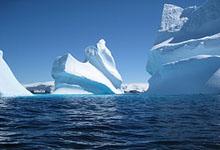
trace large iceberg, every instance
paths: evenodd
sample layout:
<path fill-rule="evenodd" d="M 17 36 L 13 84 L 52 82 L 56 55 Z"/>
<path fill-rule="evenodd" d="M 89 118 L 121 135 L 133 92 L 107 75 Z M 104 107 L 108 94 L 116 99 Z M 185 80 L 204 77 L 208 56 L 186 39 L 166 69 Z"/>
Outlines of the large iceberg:
<path fill-rule="evenodd" d="M 161 24 L 155 43 L 148 55 L 147 70 L 151 75 L 149 82 L 149 86 L 148 93 L 153 94 L 187 94 L 210 93 L 219 93 L 220 91 L 220 35 L 220 0 L 210 0 L 198 7 L 194 6 L 183 9 L 183 8 L 169 4 L 165 4 L 164 6 Z"/>
<path fill-rule="evenodd" d="M 29 96 L 32 94 L 24 88 L 17 80 L 7 64 L 4 60 L 3 57 L 3 53 L 0 49 L 0 97 L 6 97 L 23 96 Z"/>
<path fill-rule="evenodd" d="M 63 56 L 58 57 L 53 63 L 52 72 L 52 76 L 55 80 L 55 89 L 54 94 L 118 94 L 122 93 L 121 87 L 122 81 L 121 76 L 117 70 L 115 62 L 109 49 L 107 48 L 103 39 L 98 42 L 96 47 L 92 46 L 86 48 L 85 52 L 86 56 L 86 62 L 81 62 L 76 59 L 69 53 Z"/>

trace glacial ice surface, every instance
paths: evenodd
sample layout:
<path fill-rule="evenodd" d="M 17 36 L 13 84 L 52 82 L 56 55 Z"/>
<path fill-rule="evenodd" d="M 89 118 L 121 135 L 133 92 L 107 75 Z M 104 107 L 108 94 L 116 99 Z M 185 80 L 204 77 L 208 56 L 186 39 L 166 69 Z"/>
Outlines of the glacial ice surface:
<path fill-rule="evenodd" d="M 9 67 L 3 58 L 3 53 L 0 49 L 0 97 L 7 97 L 24 96 L 31 96 L 32 94 L 23 87 L 17 80 Z"/>
<path fill-rule="evenodd" d="M 122 81 L 121 77 L 116 68 L 115 62 L 113 58 L 109 49 L 105 46 L 105 42 L 102 38 L 97 44 L 97 47 L 89 47 L 85 49 L 86 57 L 86 62 L 81 62 L 76 59 L 69 53 L 63 56 L 59 57 L 54 61 L 52 71 L 52 75 L 55 80 L 55 90 L 54 94 L 118 94 L 122 93 L 121 87 Z"/>
<path fill-rule="evenodd" d="M 148 93 L 155 94 L 188 94 L 211 93 L 220 93 L 220 72 L 219 74 L 220 63 L 219 59 L 220 53 L 220 0 L 209 0 L 201 6 L 194 6 L 183 9 L 183 8 L 169 4 L 165 4 L 164 7 L 161 24 L 161 28 L 159 29 L 155 44 L 149 52 L 146 70 L 152 75 L 149 81 L 149 86 Z"/>

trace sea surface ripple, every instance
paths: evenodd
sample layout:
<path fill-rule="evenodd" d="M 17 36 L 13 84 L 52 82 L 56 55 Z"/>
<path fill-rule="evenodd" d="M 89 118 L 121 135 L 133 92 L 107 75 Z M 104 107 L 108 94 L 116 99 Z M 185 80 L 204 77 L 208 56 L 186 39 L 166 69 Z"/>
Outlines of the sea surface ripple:
<path fill-rule="evenodd" d="M 138 95 L 133 94 L 129 95 L 83 96 L 52 96 L 48 95 L 42 96 L 0 99 L 0 149 L 42 149 L 46 150 L 55 149 L 101 149 L 150 149 L 154 150 L 167 149 L 220 149 L 220 95 L 199 95 L 179 96 L 157 97 L 152 97 L 142 94 Z"/>

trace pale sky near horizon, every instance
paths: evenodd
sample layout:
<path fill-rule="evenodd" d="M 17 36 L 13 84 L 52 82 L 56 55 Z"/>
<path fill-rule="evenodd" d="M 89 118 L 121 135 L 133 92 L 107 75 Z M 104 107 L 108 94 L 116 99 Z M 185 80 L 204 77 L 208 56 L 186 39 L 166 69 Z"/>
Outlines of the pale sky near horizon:
<path fill-rule="evenodd" d="M 151 48 L 155 38 L 157 30 L 159 26 L 162 13 L 163 3 L 169 3 L 184 7 L 202 4 L 205 0 L 127 0 L 0 0 L 0 48 L 4 53 L 4 58 L 7 62 L 19 81 L 23 83 L 27 83 L 52 80 L 51 73 L 52 64 L 55 58 L 68 52 L 80 60 L 84 61 L 84 50 L 87 46 L 94 45 L 102 38 L 106 40 L 107 46 L 111 51 L 117 65 L 118 69 L 126 83 L 135 82 L 147 82 L 147 74 L 145 68 L 147 60 L 147 52 Z"/>

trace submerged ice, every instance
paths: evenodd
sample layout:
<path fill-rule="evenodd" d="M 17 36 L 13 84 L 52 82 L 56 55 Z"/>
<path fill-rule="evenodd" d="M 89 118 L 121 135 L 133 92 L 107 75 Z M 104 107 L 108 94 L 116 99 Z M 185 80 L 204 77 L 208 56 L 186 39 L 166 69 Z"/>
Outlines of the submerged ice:
<path fill-rule="evenodd" d="M 115 62 L 109 49 L 107 48 L 103 39 L 98 42 L 96 47 L 93 46 L 86 48 L 85 52 L 86 58 L 86 62 L 81 62 L 76 59 L 69 53 L 63 56 L 58 57 L 53 64 L 52 72 L 52 76 L 55 80 L 55 89 L 54 93 L 57 94 L 114 94 L 112 93 L 118 94 L 122 93 L 121 87 L 122 81 L 121 76 L 117 70 Z"/>
<path fill-rule="evenodd" d="M 157 38 L 154 45 L 148 55 L 147 70 L 151 75 L 149 82 L 149 88 L 148 93 L 155 94 L 187 94 L 210 93 L 220 93 L 220 73 L 219 75 L 220 62 L 220 0 L 209 0 L 200 7 L 193 6 L 183 9 L 183 8 L 169 4 L 165 4 L 163 12 L 160 31 L 159 29 Z"/>

